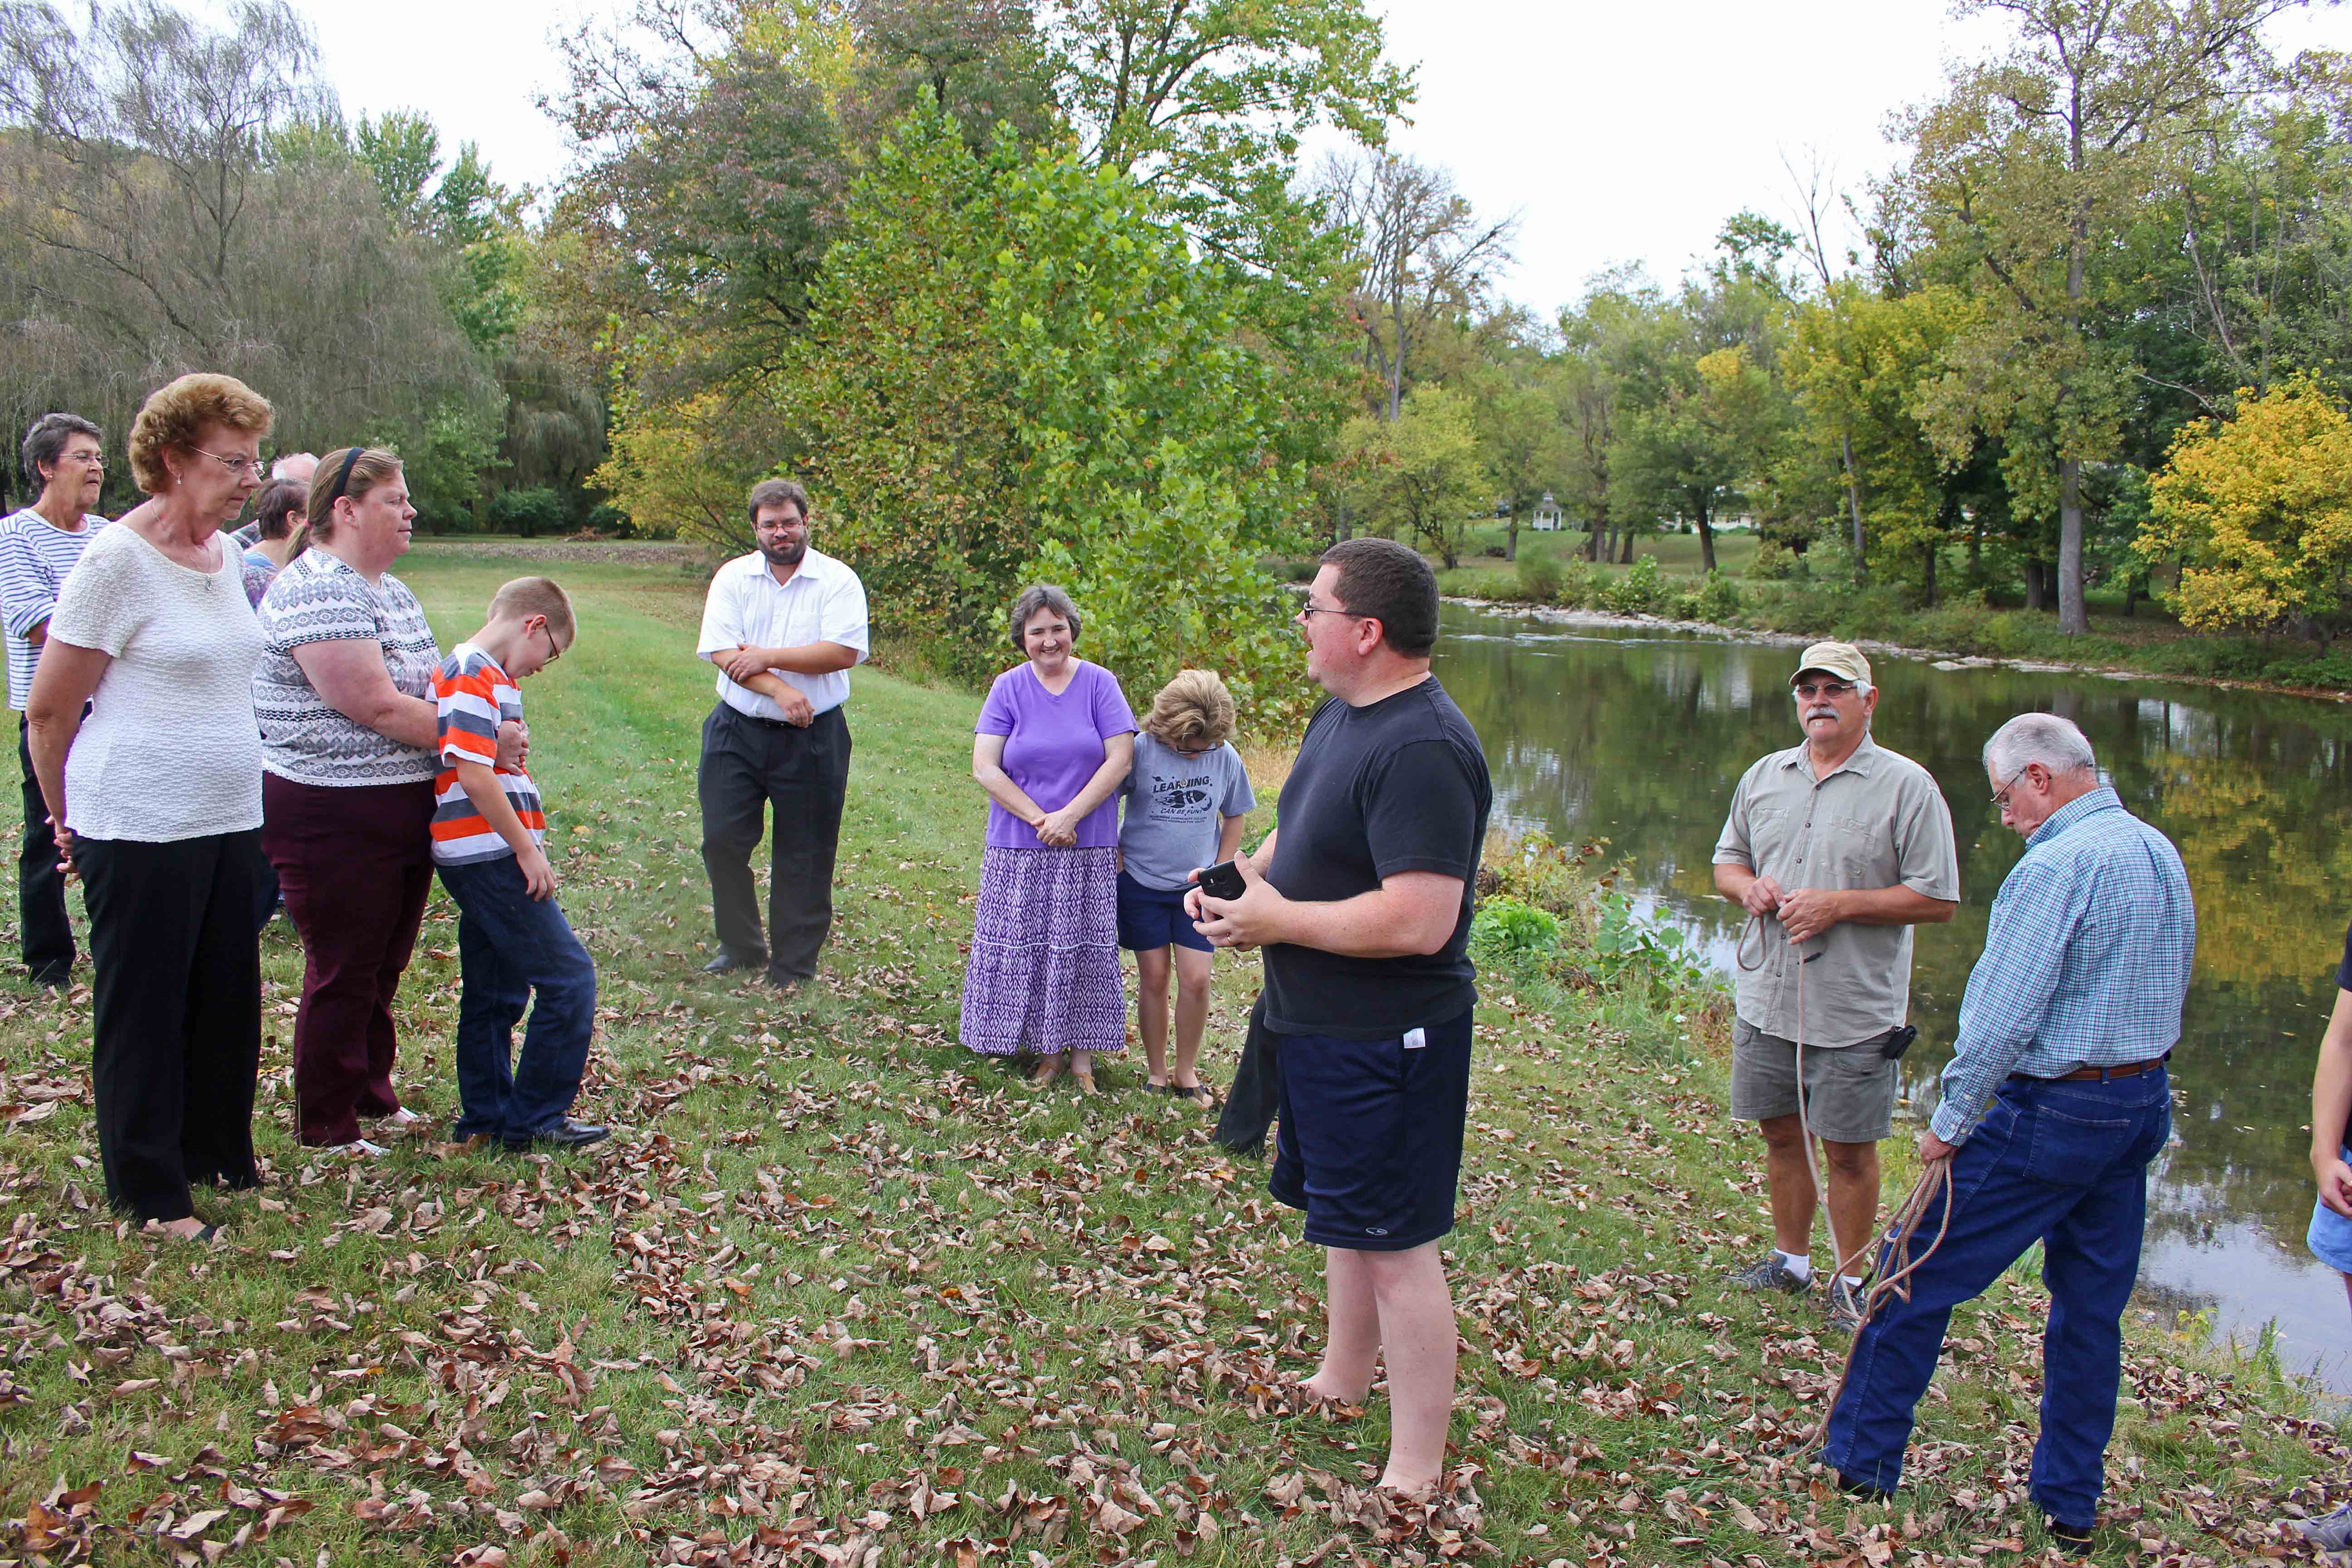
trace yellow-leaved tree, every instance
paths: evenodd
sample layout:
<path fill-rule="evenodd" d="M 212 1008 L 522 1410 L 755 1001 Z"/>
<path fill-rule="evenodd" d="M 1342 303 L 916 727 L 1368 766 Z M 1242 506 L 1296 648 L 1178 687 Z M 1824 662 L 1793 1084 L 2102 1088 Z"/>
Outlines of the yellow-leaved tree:
<path fill-rule="evenodd" d="M 2150 514 L 2133 548 L 2150 562 L 2176 556 L 2183 567 L 2172 604 L 2185 626 L 2197 630 L 2287 630 L 2327 643 L 2352 616 L 2352 423 L 2341 404 L 2310 377 L 2298 377 L 2257 398 L 2245 393 L 2233 416 L 2183 434 L 2151 482 Z"/>

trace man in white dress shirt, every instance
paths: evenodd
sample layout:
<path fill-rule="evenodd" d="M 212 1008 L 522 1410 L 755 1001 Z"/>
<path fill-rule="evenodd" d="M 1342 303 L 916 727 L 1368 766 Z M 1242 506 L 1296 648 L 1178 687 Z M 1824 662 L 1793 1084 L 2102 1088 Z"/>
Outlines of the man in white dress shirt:
<path fill-rule="evenodd" d="M 842 709 L 849 692 L 849 670 L 868 656 L 867 608 L 862 582 L 846 563 L 808 547 L 811 513 L 805 489 L 790 480 L 768 479 L 752 487 L 748 506 L 759 549 L 719 568 L 708 594 L 697 653 L 718 667 L 718 703 L 703 726 L 698 789 L 703 826 L 702 854 L 712 889 L 718 953 L 704 971 L 720 974 L 758 968 L 780 986 L 811 979 L 832 920 L 831 887 L 851 755 L 851 737 Z M 749 856 L 761 841 L 768 805 L 774 807 L 767 933 L 763 935 Z"/>

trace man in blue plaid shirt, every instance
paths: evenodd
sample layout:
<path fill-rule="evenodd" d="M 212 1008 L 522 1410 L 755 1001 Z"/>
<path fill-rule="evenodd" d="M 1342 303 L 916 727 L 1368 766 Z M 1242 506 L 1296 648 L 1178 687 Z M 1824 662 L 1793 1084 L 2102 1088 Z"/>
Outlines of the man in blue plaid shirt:
<path fill-rule="evenodd" d="M 1896 1486 L 1916 1403 L 1931 1380 L 1953 1307 L 1981 1293 L 2038 1240 L 2052 1302 L 2044 1340 L 2044 1389 L 2030 1489 L 2062 1547 L 2086 1547 L 2093 1531 L 2120 1378 L 2121 1317 L 2135 1282 L 2145 1220 L 2147 1167 L 2169 1135 L 2168 1056 L 2178 1040 L 2196 931 L 2191 893 L 2176 847 L 2100 782 L 2090 743 L 2070 721 L 2040 712 L 2012 719 L 1988 742 L 1983 760 L 2003 822 L 2025 837 L 2028 847 L 1996 895 L 1986 945 L 1964 994 L 1954 1058 L 1920 1152 L 1927 1162 L 1949 1161 L 1949 1194 L 1919 1223 L 1914 1254 L 1944 1229 L 1931 1257 L 1909 1278 L 1907 1296 L 1888 1294 L 1857 1336 L 1847 1378 L 1832 1415 L 1824 1457 L 1853 1493 L 1886 1494 Z"/>

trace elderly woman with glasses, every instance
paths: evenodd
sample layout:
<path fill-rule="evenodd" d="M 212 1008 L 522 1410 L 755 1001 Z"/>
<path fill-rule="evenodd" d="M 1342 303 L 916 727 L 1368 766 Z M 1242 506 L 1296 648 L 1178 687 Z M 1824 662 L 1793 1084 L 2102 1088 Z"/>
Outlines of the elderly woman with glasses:
<path fill-rule="evenodd" d="M 1045 1083 L 1069 1070 L 1083 1091 L 1093 1092 L 1092 1058 L 1124 1049 L 1126 1012 L 1118 947 L 1118 791 L 1132 764 L 1137 721 L 1113 675 L 1073 653 L 1082 621 L 1066 592 L 1040 584 L 1021 594 L 1010 615 L 1013 641 L 1027 658 L 994 681 L 976 725 L 972 771 L 991 804 L 960 1031 L 962 1044 L 983 1056 L 1040 1056 L 1035 1082 Z"/>
<path fill-rule="evenodd" d="M 271 427 L 271 405 L 233 377 L 192 374 L 152 394 L 138 414 L 128 446 L 133 477 L 152 500 L 92 537 L 59 592 L 28 700 L 28 747 L 62 853 L 83 878 L 94 961 L 92 1076 L 99 1146 L 109 1200 L 162 1235 L 194 1240 L 211 1232 L 193 1210 L 191 1182 L 237 1189 L 258 1185 L 250 1130 L 260 1037 L 258 951 L 253 917 L 268 875 L 259 849 L 261 753 L 249 681 L 263 642 L 242 588 L 239 553 L 220 533 L 262 481 L 259 443 Z"/>

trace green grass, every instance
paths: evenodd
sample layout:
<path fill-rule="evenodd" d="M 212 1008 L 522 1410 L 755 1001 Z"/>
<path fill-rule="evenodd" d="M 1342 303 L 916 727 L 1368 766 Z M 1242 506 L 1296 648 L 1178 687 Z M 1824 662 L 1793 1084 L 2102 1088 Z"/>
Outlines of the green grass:
<path fill-rule="evenodd" d="M 1348 1537 L 1369 1560 L 1391 1552 L 1343 1520 L 1385 1447 L 1385 1400 L 1353 1425 L 1267 1417 L 1264 1387 L 1309 1367 L 1320 1331 L 1318 1262 L 1254 1165 L 1213 1149 L 1198 1110 L 1134 1092 L 1137 1068 L 1106 1067 L 1104 1100 L 1040 1095 L 953 1045 L 983 808 L 967 771 L 972 695 L 861 671 L 836 930 L 823 984 L 793 998 L 698 976 L 709 938 L 692 779 L 709 679 L 690 654 L 699 584 L 678 571 L 589 563 L 560 569 L 583 614 L 573 651 L 525 690 L 566 908 L 600 960 L 600 1034 L 583 1112 L 621 1129 L 612 1145 L 565 1159 L 452 1152 L 415 1137 L 372 1164 L 316 1159 L 293 1142 L 287 1049 L 298 957 L 281 923 L 267 937 L 261 1194 L 198 1196 L 225 1242 L 202 1253 L 134 1236 L 103 1210 L 89 1113 L 87 992 L 59 1002 L 0 984 L 0 1555 L 110 1563 L 240 1562 L 1280 1562 Z M 1864 1509 L 1827 1493 L 1789 1442 L 1816 1421 L 1841 1353 L 1809 1306 L 1733 1297 L 1717 1279 L 1763 1243 L 1759 1162 L 1723 1109 L 1721 998 L 1573 985 L 1568 963 L 1487 977 L 1454 1267 L 1465 1338 L 1454 1513 L 1413 1552 L 1596 1564 L 1793 1558 L 1982 1563 L 2042 1542 L 2017 1492 L 2031 1439 L 2040 1287 L 2021 1270 L 1960 1315 L 1899 1506 Z M 2345 1451 L 2269 1370 L 2231 1365 L 2135 1312 L 2106 1560 L 2236 1561 L 2271 1540 L 2274 1494 L 2344 1470 Z M 448 1044 L 457 983 L 451 910 L 437 900 L 401 998 L 403 1094 L 443 1126 L 455 1108 Z M 467 634 L 515 561 L 465 551 L 407 563 L 445 644 Z M 1247 964 L 1222 963 L 1208 1067 L 1225 1078 L 1252 984 Z"/>

